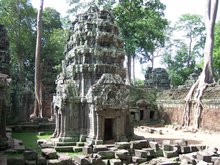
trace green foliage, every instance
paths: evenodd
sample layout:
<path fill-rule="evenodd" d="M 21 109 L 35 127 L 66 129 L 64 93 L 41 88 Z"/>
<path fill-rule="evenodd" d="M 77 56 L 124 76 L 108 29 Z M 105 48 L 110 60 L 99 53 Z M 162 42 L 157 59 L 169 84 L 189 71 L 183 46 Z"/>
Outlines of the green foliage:
<path fill-rule="evenodd" d="M 198 67 L 198 62 L 202 60 L 200 59 L 203 55 L 203 51 L 205 40 L 205 26 L 203 22 L 202 21 L 202 17 L 198 15 L 183 14 L 176 23 L 174 27 L 175 28 L 170 27 L 171 30 L 167 32 L 167 41 L 163 57 L 163 61 L 162 63 L 166 65 L 169 76 L 171 81 L 171 85 L 175 87 L 179 85 L 183 85 L 187 79 L 190 74 Z M 184 34 L 183 35 L 181 39 L 174 39 L 170 37 L 172 33 L 174 33 L 177 32 L 180 34 Z"/>
<path fill-rule="evenodd" d="M 167 24 L 167 20 L 163 17 L 164 15 L 163 11 L 165 10 L 165 6 L 158 0 L 151 0 L 146 2 L 142 0 L 135 0 L 133 1 L 124 1 L 120 3 L 113 9 L 116 20 L 125 43 L 125 49 L 128 56 L 134 56 L 139 55 L 139 57 L 142 61 L 148 61 L 150 57 L 149 56 L 156 48 L 157 45 L 163 46 L 164 40 L 164 30 Z"/>
<path fill-rule="evenodd" d="M 154 89 L 139 88 L 137 87 L 130 87 L 130 100 L 129 98 L 130 106 L 132 107 L 136 107 L 136 103 L 138 100 L 143 99 L 148 100 L 151 106 L 154 107 L 156 98 L 156 90 Z"/>
<path fill-rule="evenodd" d="M 18 112 L 17 106 L 23 108 L 22 104 L 24 100 L 22 96 L 26 92 L 34 92 L 34 67 L 36 39 L 36 22 L 37 10 L 33 8 L 29 0 L 21 0 L 17 1 L 13 0 L 0 0 L 0 23 L 4 25 L 8 33 L 10 49 L 10 56 L 11 72 L 10 77 L 12 77 L 12 81 L 11 85 L 13 101 L 12 109 Z M 41 69 L 42 75 L 43 85 L 46 86 L 54 90 L 55 88 L 54 80 L 60 69 L 61 60 L 63 59 L 63 53 L 65 41 L 66 39 L 67 31 L 62 28 L 62 24 L 61 20 L 60 15 L 55 9 L 50 8 L 46 8 L 43 12 L 43 32 L 41 61 L 42 71 Z"/>
<path fill-rule="evenodd" d="M 135 85 L 137 87 L 144 87 L 144 80 L 138 79 L 136 79 L 135 82 L 134 86 Z"/>
<path fill-rule="evenodd" d="M 213 62 L 215 77 L 216 80 L 219 80 L 220 78 L 220 21 L 218 21 L 215 26 L 215 37 L 214 44 L 215 42 L 214 46 L 213 57 Z"/>

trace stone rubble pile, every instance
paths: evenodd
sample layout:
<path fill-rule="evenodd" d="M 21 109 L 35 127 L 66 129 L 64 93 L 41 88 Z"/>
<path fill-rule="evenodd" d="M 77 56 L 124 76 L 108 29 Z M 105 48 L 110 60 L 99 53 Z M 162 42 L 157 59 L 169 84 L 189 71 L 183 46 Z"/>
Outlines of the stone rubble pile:
<path fill-rule="evenodd" d="M 128 164 L 133 165 L 139 164 L 172 165 L 185 165 L 190 164 L 197 165 L 195 164 L 214 165 L 218 165 L 220 161 L 220 153 L 217 148 L 209 147 L 199 144 L 187 145 L 187 141 L 183 140 L 176 141 L 172 144 L 170 140 L 163 140 L 162 142 L 158 142 L 151 140 L 136 140 L 128 142 L 115 142 L 114 144 L 90 145 L 83 143 L 78 144 L 70 142 L 59 142 L 54 144 L 48 145 L 48 142 L 37 141 L 42 148 L 42 154 L 45 159 L 46 165 L 50 165 L 54 164 L 59 165 L 64 165 L 63 162 L 65 162 L 70 165 L 109 165 L 107 164 L 114 165 Z M 81 153 L 73 158 L 66 156 L 61 156 L 57 152 L 79 152 Z M 74 150 L 74 146 L 81 149 Z M 63 150 L 58 147 L 56 146 L 63 146 Z M 43 145 L 47 142 L 47 146 Z"/>

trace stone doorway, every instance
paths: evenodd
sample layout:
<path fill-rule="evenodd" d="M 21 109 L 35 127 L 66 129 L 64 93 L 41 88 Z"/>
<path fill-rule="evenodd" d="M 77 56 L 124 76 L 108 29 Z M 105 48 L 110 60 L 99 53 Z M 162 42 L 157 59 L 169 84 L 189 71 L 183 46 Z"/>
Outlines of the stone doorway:
<path fill-rule="evenodd" d="M 106 141 L 110 140 L 114 140 L 113 133 L 113 129 L 114 119 L 112 118 L 106 118 L 104 122 L 104 140 Z"/>

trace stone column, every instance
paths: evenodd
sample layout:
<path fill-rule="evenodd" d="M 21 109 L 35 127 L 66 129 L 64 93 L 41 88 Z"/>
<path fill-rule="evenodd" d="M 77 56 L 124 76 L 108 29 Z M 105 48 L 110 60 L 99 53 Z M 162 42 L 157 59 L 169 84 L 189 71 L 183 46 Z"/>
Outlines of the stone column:
<path fill-rule="evenodd" d="M 58 133 L 59 135 L 59 116 L 57 108 L 55 106 L 54 110 L 55 122 L 55 129 L 53 134 L 52 137 L 55 137 L 53 138 L 57 137 Z"/>

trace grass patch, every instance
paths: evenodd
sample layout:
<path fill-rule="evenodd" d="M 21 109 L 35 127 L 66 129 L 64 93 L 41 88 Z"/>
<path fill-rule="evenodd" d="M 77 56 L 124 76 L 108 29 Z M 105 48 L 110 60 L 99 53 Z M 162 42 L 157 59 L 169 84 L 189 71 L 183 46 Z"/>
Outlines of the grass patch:
<path fill-rule="evenodd" d="M 23 153 L 19 152 L 16 152 L 12 153 L 5 153 L 3 154 L 10 158 L 23 158 Z"/>
<path fill-rule="evenodd" d="M 26 149 L 32 149 L 38 153 L 39 155 L 41 152 L 41 151 L 39 147 L 37 145 L 37 140 L 40 139 L 49 139 L 52 133 L 50 132 L 46 133 L 46 134 L 41 136 L 37 134 L 39 133 L 37 132 L 23 132 L 19 133 L 15 132 L 15 134 L 13 131 L 12 136 L 14 138 L 20 140 L 22 140 L 24 145 Z"/>

